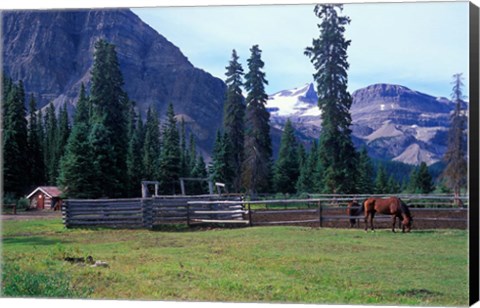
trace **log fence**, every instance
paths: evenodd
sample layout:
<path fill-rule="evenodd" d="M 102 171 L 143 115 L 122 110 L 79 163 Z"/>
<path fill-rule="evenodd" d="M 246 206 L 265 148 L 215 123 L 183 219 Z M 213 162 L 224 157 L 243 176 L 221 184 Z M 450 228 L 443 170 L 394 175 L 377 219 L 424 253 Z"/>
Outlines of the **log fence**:
<path fill-rule="evenodd" d="M 151 229 L 159 225 L 170 224 L 186 224 L 190 226 L 200 224 L 232 224 L 242 226 L 250 226 L 296 224 L 313 224 L 323 227 L 328 222 L 354 219 L 358 222 L 364 219 L 360 216 L 347 216 L 345 203 L 354 199 L 360 203 L 364 196 L 337 196 L 325 195 L 320 198 L 271 200 L 256 200 L 244 201 L 238 196 L 204 195 L 200 196 L 158 196 L 150 198 L 122 199 L 81 200 L 67 199 L 62 206 L 62 213 L 63 221 L 66 227 L 102 227 L 125 228 L 142 228 Z M 410 206 L 415 221 L 456 222 L 467 223 L 468 208 L 452 207 L 455 197 L 444 195 L 410 195 L 401 197 L 409 204 L 423 204 L 419 206 Z M 391 221 L 389 216 L 377 215 L 375 221 Z M 436 207 L 439 201 L 445 204 L 450 204 L 450 207 Z M 460 197 L 464 204 L 468 204 L 468 197 Z M 416 212 L 423 213 L 420 218 L 416 216 Z M 436 217 L 438 213 L 442 213 L 443 217 Z M 429 213 L 435 216 L 430 218 Z"/>
<path fill-rule="evenodd" d="M 221 198 L 222 201 L 228 200 L 231 204 L 215 204 L 219 197 L 209 195 L 207 196 L 184 197 L 170 196 L 159 196 L 150 198 L 132 199 L 104 199 L 86 200 L 66 199 L 62 207 L 62 217 L 65 227 L 103 227 L 126 228 L 144 228 L 151 229 L 158 225 L 169 224 L 181 224 L 185 223 L 189 225 L 203 223 L 233 223 L 248 224 L 243 218 L 244 213 L 243 206 L 235 201 L 241 199 L 237 197 Z M 208 203 L 191 205 L 187 202 L 193 200 L 208 200 Z"/>

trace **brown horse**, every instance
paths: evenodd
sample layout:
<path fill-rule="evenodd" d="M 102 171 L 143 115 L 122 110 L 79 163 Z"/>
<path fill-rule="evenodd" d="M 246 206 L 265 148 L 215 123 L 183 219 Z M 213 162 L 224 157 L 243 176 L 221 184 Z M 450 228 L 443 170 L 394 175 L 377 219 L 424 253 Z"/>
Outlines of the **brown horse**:
<path fill-rule="evenodd" d="M 368 228 L 368 219 L 370 216 L 370 222 L 371 230 L 374 231 L 373 222 L 374 217 L 376 213 L 388 215 L 392 215 L 392 232 L 395 232 L 395 223 L 397 216 L 401 222 L 402 228 L 402 232 L 406 232 L 404 231 L 410 232 L 413 219 L 411 215 L 408 207 L 400 198 L 396 197 L 392 197 L 388 198 L 369 198 L 364 201 L 363 205 L 365 216 L 365 232 Z"/>

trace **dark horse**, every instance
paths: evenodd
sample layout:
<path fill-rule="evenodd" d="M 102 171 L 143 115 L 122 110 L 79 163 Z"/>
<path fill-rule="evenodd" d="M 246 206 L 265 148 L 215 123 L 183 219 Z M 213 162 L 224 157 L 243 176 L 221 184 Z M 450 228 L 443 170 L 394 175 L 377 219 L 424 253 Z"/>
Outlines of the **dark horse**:
<path fill-rule="evenodd" d="M 352 218 L 352 216 L 358 216 L 364 213 L 364 207 L 361 205 L 356 201 L 349 201 L 347 204 L 347 215 L 351 217 L 349 218 L 350 224 L 350 226 L 351 228 L 355 226 L 356 222 L 356 219 Z"/>
<path fill-rule="evenodd" d="M 370 217 L 370 226 L 372 231 L 374 231 L 373 222 L 374 217 L 376 213 L 388 215 L 392 215 L 392 232 L 395 232 L 395 223 L 397 216 L 401 222 L 402 228 L 402 232 L 410 232 L 413 219 L 410 212 L 408 207 L 400 198 L 396 197 L 391 197 L 389 198 L 370 198 L 366 199 L 363 203 L 363 208 L 365 220 L 365 232 L 368 228 L 368 217 Z"/>

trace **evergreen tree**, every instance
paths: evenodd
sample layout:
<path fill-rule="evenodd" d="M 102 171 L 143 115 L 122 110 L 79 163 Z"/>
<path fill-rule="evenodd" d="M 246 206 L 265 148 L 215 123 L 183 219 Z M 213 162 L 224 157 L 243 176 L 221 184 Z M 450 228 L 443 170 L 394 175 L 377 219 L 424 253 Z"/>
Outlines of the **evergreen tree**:
<path fill-rule="evenodd" d="M 30 174 L 30 185 L 37 186 L 42 185 L 45 181 L 45 169 L 44 165 L 42 143 L 42 139 L 40 139 L 43 135 L 41 132 L 42 128 L 40 123 L 38 122 L 36 102 L 34 97 L 35 96 L 31 95 L 29 103 L 29 114 L 28 137 L 28 153 L 27 155 L 29 164 Z"/>
<path fill-rule="evenodd" d="M 58 118 L 58 130 L 57 151 L 57 155 L 58 159 L 62 159 L 61 158 L 64 154 L 65 149 L 71 129 L 68 117 L 68 113 L 66 104 L 66 102 L 61 110 L 60 110 Z"/>
<path fill-rule="evenodd" d="M 195 178 L 200 178 L 204 179 L 207 178 L 207 168 L 204 159 L 202 155 L 198 155 L 194 168 L 192 170 L 192 177 Z M 195 181 L 190 183 L 190 188 L 191 194 L 197 195 L 206 194 L 208 193 L 208 185 L 206 182 L 202 181 Z"/>
<path fill-rule="evenodd" d="M 270 127 L 269 120 L 270 116 L 265 106 L 268 96 L 265 92 L 264 85 L 268 84 L 263 71 L 264 63 L 261 59 L 261 51 L 256 44 L 250 49 L 251 57 L 247 60 L 249 71 L 245 76 L 245 87 L 248 92 L 246 100 L 247 105 L 246 110 L 244 157 L 242 168 L 242 181 L 247 193 L 252 194 L 259 192 L 266 192 L 270 188 L 271 172 L 272 147 L 270 136 Z"/>
<path fill-rule="evenodd" d="M 299 176 L 299 161 L 297 143 L 294 133 L 293 127 L 289 119 L 288 119 L 285 125 L 281 140 L 279 155 L 273 169 L 273 181 L 275 192 L 288 193 L 294 193 L 296 190 L 295 185 Z"/>
<path fill-rule="evenodd" d="M 387 192 L 391 194 L 395 194 L 401 192 L 401 188 L 399 184 L 391 174 L 387 182 Z"/>
<path fill-rule="evenodd" d="M 45 140 L 44 157 L 46 169 L 46 179 L 48 185 L 56 185 L 56 181 L 58 176 L 59 165 L 58 148 L 58 127 L 56 115 L 55 110 L 53 103 L 50 103 L 47 108 L 45 116 Z"/>
<path fill-rule="evenodd" d="M 137 116 L 134 107 L 136 103 L 132 102 L 129 113 L 128 128 L 128 137 L 127 168 L 127 175 L 128 179 L 127 184 L 127 197 L 138 197 L 141 195 L 140 184 L 142 180 L 143 172 L 142 153 L 144 137 L 143 132 L 143 125 L 140 116 Z"/>
<path fill-rule="evenodd" d="M 128 104 L 129 100 L 126 94 L 123 90 L 123 77 L 121 73 L 115 48 L 115 46 L 104 40 L 100 40 L 95 43 L 94 63 L 92 73 L 90 100 L 92 105 L 92 111 L 91 142 L 95 143 L 93 150 L 94 165 L 97 169 L 96 170 L 97 177 L 96 182 L 102 195 L 108 197 L 118 197 L 125 196 L 126 192 L 127 173 L 126 170 L 126 158 L 128 145 L 127 138 L 127 134 Z"/>
<path fill-rule="evenodd" d="M 149 107 L 146 118 L 143 147 L 143 151 L 142 163 L 144 171 L 143 172 L 143 179 L 152 181 L 153 180 L 159 180 L 160 156 L 160 124 L 158 119 L 158 115 L 155 107 Z"/>
<path fill-rule="evenodd" d="M 408 191 L 411 193 L 417 193 L 419 192 L 418 183 L 418 179 L 417 181 L 418 175 L 418 170 L 417 168 L 413 168 L 410 174 L 408 186 Z"/>
<path fill-rule="evenodd" d="M 310 151 L 306 157 L 305 163 L 303 165 L 300 170 L 300 174 L 296 183 L 296 188 L 297 192 L 304 193 L 310 193 L 314 192 L 316 185 L 316 171 L 318 163 L 318 144 L 314 141 L 312 144 Z"/>
<path fill-rule="evenodd" d="M 89 101 L 83 83 L 81 86 L 72 128 L 65 149 L 65 153 L 62 158 L 60 164 L 59 184 L 64 191 L 65 195 L 71 198 L 93 198 L 100 197 L 101 193 L 96 185 L 95 180 L 96 175 L 94 167 L 93 150 L 90 138 L 90 112 Z"/>
<path fill-rule="evenodd" d="M 377 173 L 375 181 L 375 193 L 378 194 L 384 194 L 389 193 L 388 184 L 388 179 L 383 165 L 380 165 L 377 171 Z"/>
<path fill-rule="evenodd" d="M 417 172 L 416 183 L 417 188 L 419 193 L 427 194 L 433 191 L 434 191 L 435 187 L 434 187 L 432 178 L 430 174 L 426 163 L 422 162 L 419 167 Z"/>
<path fill-rule="evenodd" d="M 186 137 L 186 130 L 184 118 L 182 117 L 181 121 L 180 136 L 180 173 L 181 177 L 187 177 L 190 175 L 189 164 L 189 154 L 187 146 Z"/>
<path fill-rule="evenodd" d="M 322 113 L 322 129 L 319 148 L 319 161 L 323 170 L 322 181 L 323 191 L 329 193 L 355 193 L 356 153 L 351 137 L 351 117 L 349 111 L 353 100 L 347 90 L 348 77 L 347 72 L 349 65 L 347 61 L 347 51 L 350 41 L 344 38 L 345 26 L 350 23 L 350 18 L 338 15 L 344 8 L 340 5 L 316 5 L 314 12 L 321 21 L 319 25 L 320 35 L 319 39 L 313 39 L 313 46 L 306 48 L 305 54 L 310 57 L 316 71 L 313 76 L 317 85 L 318 105 Z"/>
<path fill-rule="evenodd" d="M 359 154 L 358 162 L 357 185 L 357 192 L 364 194 L 369 194 L 374 192 L 374 187 L 373 183 L 374 177 L 374 169 L 373 164 L 368 154 L 367 147 L 363 146 Z"/>
<path fill-rule="evenodd" d="M 181 168 L 180 163 L 180 141 L 174 112 L 173 105 L 169 104 L 167 111 L 167 117 L 163 127 L 162 142 L 162 146 L 160 158 L 160 191 L 165 194 L 175 194 L 179 189 L 179 180 Z"/>
<path fill-rule="evenodd" d="M 231 143 L 228 147 L 230 148 L 229 159 L 229 164 L 233 170 L 232 189 L 235 192 L 239 192 L 241 188 L 241 177 L 244 148 L 244 135 L 245 125 L 244 121 L 245 115 L 245 105 L 241 87 L 243 86 L 242 77 L 244 75 L 242 65 L 238 62 L 239 58 L 235 50 L 232 50 L 232 58 L 227 67 L 226 78 L 227 91 L 224 109 L 224 118 L 223 123 L 224 127 L 224 131 Z"/>
<path fill-rule="evenodd" d="M 195 138 L 193 134 L 190 134 L 189 139 L 189 145 L 187 165 L 189 170 L 189 174 L 192 174 L 197 162 L 197 155 Z"/>
<path fill-rule="evenodd" d="M 297 148 L 297 153 L 299 165 L 299 175 L 301 170 L 306 162 L 307 158 L 307 154 L 304 147 L 303 143 L 299 142 Z"/>
<path fill-rule="evenodd" d="M 44 116 L 41 108 L 37 113 L 37 117 L 38 131 L 37 130 L 42 157 L 41 155 L 43 169 L 42 184 L 46 183 L 47 172 L 45 163 L 46 161 L 45 155 L 46 145 L 45 146 L 46 138 Z"/>
<path fill-rule="evenodd" d="M 27 140 L 28 136 L 25 104 L 25 95 L 23 83 L 21 80 L 15 85 L 11 79 L 7 78 L 3 80 L 5 89 L 3 93 L 5 99 L 3 106 L 3 173 L 4 193 L 10 193 L 18 197 L 28 189 L 28 179 L 27 175 L 30 174 L 27 162 L 30 157 L 27 157 L 28 149 L 28 145 Z"/>
<path fill-rule="evenodd" d="M 227 189 L 230 190 L 233 176 L 233 171 L 230 165 L 231 162 L 229 158 L 231 157 L 229 148 L 231 144 L 227 134 L 223 134 L 219 131 L 217 131 L 216 138 L 212 154 L 212 163 L 209 168 L 210 178 L 215 182 L 219 182 L 227 184 Z"/>
<path fill-rule="evenodd" d="M 463 114 L 462 109 L 462 101 L 464 97 L 462 91 L 463 85 L 462 78 L 463 80 L 462 74 L 455 74 L 453 84 L 454 86 L 452 90 L 452 99 L 455 103 L 455 110 L 451 119 L 451 126 L 449 130 L 448 141 L 448 147 L 443 159 L 446 164 L 446 166 L 441 176 L 446 186 L 454 192 L 455 198 L 460 195 L 461 188 L 466 187 L 467 181 L 467 163 L 466 154 L 467 144 L 466 135 L 464 134 L 467 124 L 466 118 Z"/>

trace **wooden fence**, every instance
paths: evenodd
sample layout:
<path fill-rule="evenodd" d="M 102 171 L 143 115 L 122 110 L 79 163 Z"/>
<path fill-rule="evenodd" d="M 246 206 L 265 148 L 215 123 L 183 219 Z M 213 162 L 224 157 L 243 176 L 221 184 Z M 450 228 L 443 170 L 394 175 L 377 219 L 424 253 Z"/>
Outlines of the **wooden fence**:
<path fill-rule="evenodd" d="M 80 199 L 76 200 L 72 199 L 65 200 L 62 207 L 62 215 L 64 224 L 67 228 L 72 227 L 103 227 L 126 228 L 146 228 L 151 229 L 158 225 L 176 223 L 196 224 L 203 223 L 232 223 L 245 224 L 243 206 L 237 203 L 241 199 L 237 197 L 221 198 L 222 201 L 229 200 L 230 204 L 215 204 L 219 196 L 205 196 L 185 197 L 167 196 L 137 199 L 102 199 L 88 200 Z M 193 200 L 204 200 L 210 203 L 201 205 L 190 205 L 188 202 Z"/>
<path fill-rule="evenodd" d="M 349 219 L 355 219 L 358 227 L 363 220 L 363 216 L 348 216 L 346 213 L 346 205 L 348 201 L 356 200 L 360 203 L 367 195 L 321 195 L 321 198 L 268 200 L 256 200 L 239 202 L 246 207 L 250 226 L 273 225 L 283 225 L 281 224 L 293 225 L 297 224 L 304 225 L 316 225 L 322 227 L 329 222 L 342 222 L 335 225 L 337 226 L 349 226 Z M 468 204 L 468 197 L 464 196 L 459 198 L 455 198 L 450 195 L 401 195 L 400 197 L 409 204 L 415 222 L 434 222 L 446 224 L 461 225 L 461 228 L 466 228 L 468 221 L 468 208 L 464 207 L 460 208 L 454 205 L 455 199 L 461 199 L 464 206 Z M 391 222 L 390 216 L 382 215 L 378 215 L 374 218 L 376 222 Z M 208 201 L 191 201 L 190 204 L 208 204 Z M 229 201 L 217 201 L 223 204 L 229 204 Z M 376 197 L 389 197 L 386 195 L 376 195 Z"/>
<path fill-rule="evenodd" d="M 340 222 L 346 226 L 351 218 L 359 222 L 363 221 L 363 217 L 346 215 L 346 202 L 354 199 L 361 202 L 364 196 L 325 196 L 321 198 L 277 200 L 265 200 L 243 201 L 237 196 L 204 195 L 202 196 L 165 196 L 137 199 L 65 200 L 62 207 L 63 220 L 66 227 L 96 227 L 146 228 L 151 229 L 158 225 L 175 223 L 196 224 L 230 224 L 255 226 L 260 225 L 270 225 L 293 224 L 325 226 L 332 222 Z M 427 222 L 458 223 L 465 227 L 468 222 L 468 208 L 452 207 L 454 197 L 446 195 L 408 195 L 401 198 L 409 203 L 415 221 Z M 378 222 L 390 221 L 390 217 L 379 215 L 374 219 Z M 468 197 L 462 197 L 463 204 L 468 204 Z"/>

